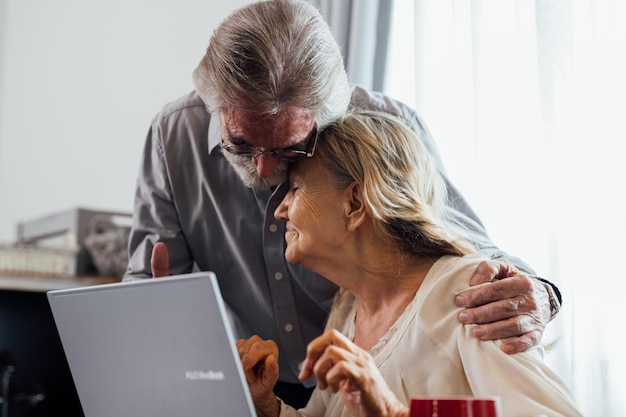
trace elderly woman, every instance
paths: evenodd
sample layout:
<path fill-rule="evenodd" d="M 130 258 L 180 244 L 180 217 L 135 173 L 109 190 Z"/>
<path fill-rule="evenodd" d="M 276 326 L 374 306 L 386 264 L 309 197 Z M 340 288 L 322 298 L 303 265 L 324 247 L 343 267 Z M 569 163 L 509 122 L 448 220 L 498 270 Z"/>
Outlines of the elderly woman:
<path fill-rule="evenodd" d="M 276 218 L 286 221 L 286 260 L 312 269 L 340 287 L 324 334 L 310 343 L 300 374 L 302 381 L 315 376 L 319 383 L 307 406 L 297 411 L 281 402 L 271 391 L 278 377 L 278 350 L 275 343 L 255 336 L 238 342 L 238 348 L 259 416 L 409 416 L 409 398 L 424 395 L 500 396 L 504 416 L 580 416 L 568 389 L 542 361 L 542 348 L 508 356 L 500 348 L 501 341 L 482 342 L 471 336 L 472 325 L 463 325 L 456 319 L 461 309 L 454 304 L 454 296 L 469 287 L 470 278 L 484 257 L 468 244 L 454 235 L 455 226 L 445 213 L 445 189 L 424 148 L 412 132 L 388 115 L 359 111 L 347 115 L 320 133 L 314 157 L 295 162 L 290 172 L 290 190 L 274 214 Z"/>

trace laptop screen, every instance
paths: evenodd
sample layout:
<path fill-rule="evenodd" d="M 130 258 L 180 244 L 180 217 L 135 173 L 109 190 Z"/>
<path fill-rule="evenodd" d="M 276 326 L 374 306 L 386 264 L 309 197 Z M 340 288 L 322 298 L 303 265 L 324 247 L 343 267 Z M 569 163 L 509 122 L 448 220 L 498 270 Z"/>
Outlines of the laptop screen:
<path fill-rule="evenodd" d="M 100 285 L 67 290 L 49 291 L 47 296 L 84 413 L 86 417 L 117 417 L 126 416 L 177 417 L 206 415 L 225 417 L 256 417 L 215 275 L 209 271 L 169 277 Z"/>

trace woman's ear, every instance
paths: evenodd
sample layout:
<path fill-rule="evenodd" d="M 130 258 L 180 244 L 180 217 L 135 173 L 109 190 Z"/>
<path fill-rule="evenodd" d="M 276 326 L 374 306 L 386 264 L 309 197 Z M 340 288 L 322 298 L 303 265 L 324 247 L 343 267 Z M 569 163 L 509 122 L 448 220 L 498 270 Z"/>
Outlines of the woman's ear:
<path fill-rule="evenodd" d="M 354 182 L 346 189 L 344 208 L 344 213 L 346 221 L 346 226 L 349 231 L 354 231 L 365 222 L 367 215 L 365 208 L 365 204 L 361 187 L 358 183 Z"/>

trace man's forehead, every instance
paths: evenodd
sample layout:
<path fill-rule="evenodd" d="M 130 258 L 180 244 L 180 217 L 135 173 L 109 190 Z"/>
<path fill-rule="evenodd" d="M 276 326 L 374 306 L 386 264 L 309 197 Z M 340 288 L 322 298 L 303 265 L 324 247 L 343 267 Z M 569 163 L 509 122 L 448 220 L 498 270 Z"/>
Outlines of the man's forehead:
<path fill-rule="evenodd" d="M 251 144 L 259 146 L 255 142 L 261 140 L 266 141 L 270 138 L 280 142 L 293 142 L 297 143 L 307 137 L 315 124 L 313 114 L 300 108 L 291 106 L 287 108 L 275 115 L 260 115 L 234 108 L 230 108 L 223 111 L 223 119 L 226 124 L 226 129 L 230 135 L 239 137 L 251 142 Z"/>

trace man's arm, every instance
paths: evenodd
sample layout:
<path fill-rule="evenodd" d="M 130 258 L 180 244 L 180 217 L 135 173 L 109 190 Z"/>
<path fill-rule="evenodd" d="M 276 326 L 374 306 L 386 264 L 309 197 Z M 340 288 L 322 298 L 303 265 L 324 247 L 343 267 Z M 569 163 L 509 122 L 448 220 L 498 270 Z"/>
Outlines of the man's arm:
<path fill-rule="evenodd" d="M 474 336 L 482 340 L 509 339 L 501 347 L 507 353 L 521 352 L 539 344 L 546 325 L 558 312 L 561 302 L 559 289 L 544 279 L 538 278 L 532 268 L 522 260 L 502 251 L 492 242 L 479 218 L 456 188 L 443 173 L 451 203 L 449 208 L 455 233 L 471 242 L 483 253 L 493 260 L 481 264 L 471 281 L 472 286 L 491 281 L 490 286 L 482 286 L 468 290 L 455 300 L 457 305 L 466 308 L 459 317 L 463 323 L 481 325 L 474 328 Z M 548 290 L 559 295 L 551 298 Z"/>
<path fill-rule="evenodd" d="M 508 349 L 512 352 L 522 351 L 539 343 L 545 327 L 550 320 L 550 299 L 542 282 L 530 277 L 536 275 L 531 267 L 523 261 L 502 251 L 492 242 L 479 218 L 462 195 L 448 178 L 436 144 L 424 122 L 412 108 L 381 94 L 369 92 L 359 87 L 354 87 L 352 106 L 387 112 L 399 118 L 418 135 L 430 153 L 440 174 L 446 183 L 449 200 L 448 214 L 452 220 L 453 232 L 472 243 L 493 261 L 484 264 L 474 284 L 495 280 L 500 280 L 492 285 L 467 290 L 459 305 L 466 307 L 464 318 L 466 322 L 479 324 L 477 332 L 483 340 L 506 338 L 512 338 L 503 345 L 503 349 Z"/>
<path fill-rule="evenodd" d="M 192 271 L 193 262 L 186 243 L 180 230 L 180 225 L 176 208 L 173 202 L 172 190 L 164 156 L 167 146 L 166 139 L 162 135 L 166 132 L 175 132 L 175 129 L 163 129 L 161 125 L 161 116 L 157 116 L 153 122 L 147 136 L 137 180 L 133 218 L 133 224 L 129 241 L 129 267 L 124 277 L 124 281 L 154 276 L 151 263 L 153 249 L 158 242 L 165 242 L 176 263 L 175 273 L 183 273 Z"/>

